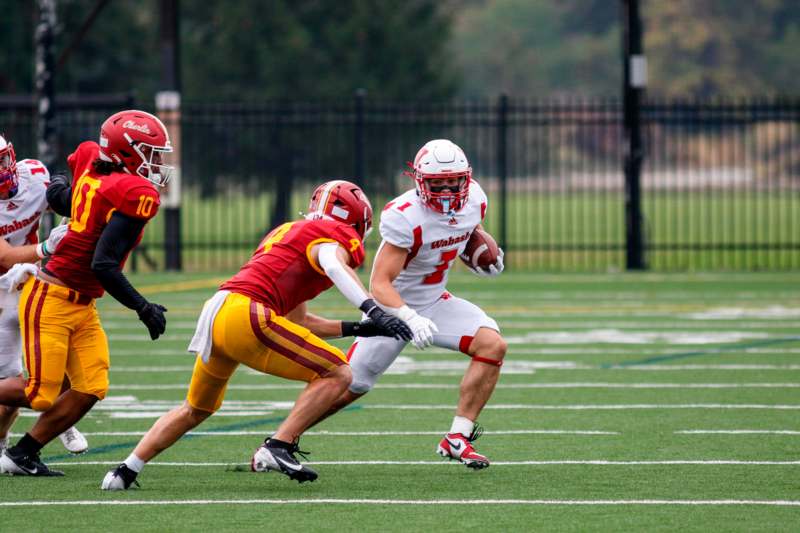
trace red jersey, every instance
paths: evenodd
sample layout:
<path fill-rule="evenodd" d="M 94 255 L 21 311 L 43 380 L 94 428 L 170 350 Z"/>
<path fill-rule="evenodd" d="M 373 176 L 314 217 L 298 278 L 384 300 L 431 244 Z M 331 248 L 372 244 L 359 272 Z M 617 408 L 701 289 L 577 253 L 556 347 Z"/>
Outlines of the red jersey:
<path fill-rule="evenodd" d="M 339 243 L 350 253 L 352 266 L 357 267 L 363 263 L 365 254 L 362 242 L 355 230 L 349 225 L 334 220 L 301 220 L 286 223 L 272 230 L 261 242 L 251 258 L 235 276 L 221 285 L 221 289 L 243 294 L 267 306 L 283 317 L 300 304 L 313 298 L 333 285 L 320 266 L 312 259 L 310 251 L 314 245 L 325 242 Z"/>
<path fill-rule="evenodd" d="M 68 231 L 60 243 L 55 253 L 46 264 L 45 269 L 71 288 L 93 298 L 102 297 L 104 290 L 91 269 L 91 264 L 100 235 L 115 211 L 146 221 L 156 216 L 160 203 L 159 193 L 153 184 L 140 176 L 117 172 L 106 175 L 96 174 L 91 163 L 99 157 L 99 147 L 95 142 L 88 141 L 80 144 L 67 160 L 73 175 L 70 222 Z M 137 243 L 142 239 L 140 233 Z"/>

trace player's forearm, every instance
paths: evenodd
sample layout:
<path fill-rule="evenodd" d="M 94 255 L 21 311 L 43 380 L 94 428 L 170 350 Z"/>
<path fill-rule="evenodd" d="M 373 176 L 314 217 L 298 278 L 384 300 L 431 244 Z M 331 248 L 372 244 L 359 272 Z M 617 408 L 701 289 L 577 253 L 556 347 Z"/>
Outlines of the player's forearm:
<path fill-rule="evenodd" d="M 405 303 L 401 296 L 392 284 L 390 280 L 381 278 L 375 279 L 373 278 L 371 285 L 371 291 L 374 298 L 378 303 L 385 307 L 394 308 L 402 307 Z"/>
<path fill-rule="evenodd" d="M 127 308 L 137 311 L 141 310 L 146 305 L 147 300 L 131 285 L 129 281 L 119 268 L 93 268 L 94 274 L 106 292 Z"/>
<path fill-rule="evenodd" d="M 32 263 L 38 261 L 40 258 L 37 252 L 37 245 L 10 246 L 7 242 L 3 241 L 4 245 L 0 245 L 0 265 L 5 269 L 9 269 L 14 265 L 20 263 Z"/>
<path fill-rule="evenodd" d="M 306 312 L 303 324 L 302 325 L 307 328 L 316 335 L 321 338 L 325 338 L 342 337 L 342 321 L 328 319 Z"/>
<path fill-rule="evenodd" d="M 122 272 L 123 260 L 135 245 L 138 237 L 144 226 L 144 222 L 132 219 L 119 213 L 114 213 L 103 231 L 97 243 L 91 266 L 92 271 L 104 289 L 108 293 L 123 305 L 138 312 L 147 304 L 147 300 L 134 288 Z"/>

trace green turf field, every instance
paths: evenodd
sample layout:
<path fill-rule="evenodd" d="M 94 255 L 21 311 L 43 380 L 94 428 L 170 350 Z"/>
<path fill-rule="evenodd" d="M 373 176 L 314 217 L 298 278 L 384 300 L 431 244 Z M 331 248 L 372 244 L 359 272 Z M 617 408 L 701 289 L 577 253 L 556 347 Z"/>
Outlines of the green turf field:
<path fill-rule="evenodd" d="M 480 421 L 487 431 L 475 446 L 495 463 L 478 473 L 440 459 L 433 450 L 451 421 L 466 356 L 433 349 L 422 352 L 409 348 L 377 388 L 360 403 L 323 423 L 300 441 L 321 476 L 316 483 L 299 485 L 278 474 L 241 472 L 262 439 L 281 421 L 299 385 L 239 369 L 221 412 L 146 467 L 140 476 L 141 488 L 124 493 L 104 493 L 98 489 L 104 473 L 125 458 L 156 417 L 183 400 L 193 361 L 184 351 L 200 308 L 220 276 L 137 275 L 132 281 L 169 309 L 166 337 L 151 343 L 134 315 L 106 297 L 100 307 L 113 352 L 110 396 L 78 425 L 90 438 L 91 452 L 78 457 L 66 456 L 59 442 L 44 448 L 43 458 L 67 474 L 59 479 L 0 478 L 1 530 L 150 531 L 201 530 L 340 531 L 621 531 L 798 530 L 800 519 L 800 274 L 541 275 L 512 273 L 491 281 L 458 273 L 451 284 L 452 292 L 478 303 L 498 320 L 511 346 L 499 385 Z M 334 289 L 311 305 L 312 312 L 355 319 L 356 315 Z M 14 429 L 20 434 L 35 420 L 24 415 Z"/>

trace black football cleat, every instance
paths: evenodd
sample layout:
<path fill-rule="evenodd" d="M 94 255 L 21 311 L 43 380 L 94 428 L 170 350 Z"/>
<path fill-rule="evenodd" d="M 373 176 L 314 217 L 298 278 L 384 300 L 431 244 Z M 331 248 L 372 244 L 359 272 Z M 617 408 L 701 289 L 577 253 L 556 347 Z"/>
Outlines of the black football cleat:
<path fill-rule="evenodd" d="M 0 473 L 23 476 L 46 477 L 59 477 L 64 475 L 63 471 L 52 470 L 40 460 L 39 453 L 30 455 L 18 451 L 13 447 L 4 451 L 0 457 Z"/>
<path fill-rule="evenodd" d="M 299 450 L 297 444 L 292 444 L 290 448 L 273 445 L 269 439 L 254 452 L 251 464 L 251 470 L 255 472 L 262 472 L 275 471 L 280 472 L 292 479 L 302 483 L 306 481 L 313 481 L 317 479 L 318 475 L 314 470 L 303 465 L 295 458 L 294 453 L 298 453 L 302 455 L 306 453 Z"/>

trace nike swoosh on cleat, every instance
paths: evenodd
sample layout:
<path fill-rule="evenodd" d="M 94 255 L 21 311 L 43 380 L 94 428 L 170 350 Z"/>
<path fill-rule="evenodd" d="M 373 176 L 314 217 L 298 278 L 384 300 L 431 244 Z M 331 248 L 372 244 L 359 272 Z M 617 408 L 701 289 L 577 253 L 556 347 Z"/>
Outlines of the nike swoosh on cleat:
<path fill-rule="evenodd" d="M 455 451 L 459 451 L 462 447 L 462 443 L 459 441 L 454 442 L 448 438 L 446 440 Z"/>
<path fill-rule="evenodd" d="M 278 457 L 274 457 L 274 458 L 279 464 L 280 465 L 290 469 L 298 472 L 302 470 L 302 466 L 300 465 L 295 465 L 287 462 L 283 460 Z"/>

